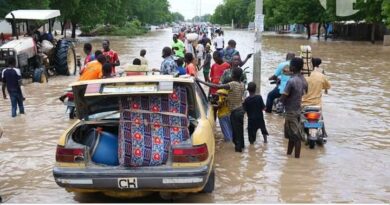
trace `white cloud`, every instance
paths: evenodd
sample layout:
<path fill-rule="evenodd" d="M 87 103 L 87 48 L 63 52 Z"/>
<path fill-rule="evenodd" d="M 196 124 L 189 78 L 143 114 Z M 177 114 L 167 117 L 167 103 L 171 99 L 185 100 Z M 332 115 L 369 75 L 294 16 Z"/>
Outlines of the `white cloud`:
<path fill-rule="evenodd" d="M 186 19 L 190 19 L 200 14 L 202 15 L 209 14 L 213 14 L 215 9 L 218 5 L 223 3 L 223 0 L 168 0 L 170 4 L 170 11 L 174 12 L 178 12 L 182 14 Z M 201 5 L 200 9 L 199 7 L 199 2 Z"/>

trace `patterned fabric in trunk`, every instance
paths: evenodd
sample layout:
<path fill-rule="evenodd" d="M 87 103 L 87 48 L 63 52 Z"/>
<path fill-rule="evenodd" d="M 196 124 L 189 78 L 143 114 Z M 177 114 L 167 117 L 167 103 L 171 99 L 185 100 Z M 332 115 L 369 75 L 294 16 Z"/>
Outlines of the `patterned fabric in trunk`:
<path fill-rule="evenodd" d="M 190 137 L 188 128 L 189 122 L 187 116 L 188 109 L 187 102 L 187 92 L 184 87 L 176 86 L 172 94 L 154 95 L 144 95 L 125 97 L 120 98 L 120 110 L 119 143 L 118 155 L 120 164 L 124 166 L 136 167 L 139 166 L 156 166 L 165 164 L 168 158 L 169 152 L 172 144 L 176 144 L 186 140 Z"/>

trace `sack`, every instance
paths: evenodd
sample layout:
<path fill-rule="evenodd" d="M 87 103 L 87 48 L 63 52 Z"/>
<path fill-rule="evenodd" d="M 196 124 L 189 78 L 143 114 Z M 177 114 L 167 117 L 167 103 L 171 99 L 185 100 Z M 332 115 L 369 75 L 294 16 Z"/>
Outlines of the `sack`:
<path fill-rule="evenodd" d="M 191 42 L 193 41 L 197 41 L 198 39 L 198 34 L 194 33 L 188 33 L 190 34 L 186 34 L 186 39 Z"/>
<path fill-rule="evenodd" d="M 47 40 L 43 40 L 41 44 L 42 50 L 43 53 L 48 54 L 54 47 L 54 46 L 51 42 Z"/>

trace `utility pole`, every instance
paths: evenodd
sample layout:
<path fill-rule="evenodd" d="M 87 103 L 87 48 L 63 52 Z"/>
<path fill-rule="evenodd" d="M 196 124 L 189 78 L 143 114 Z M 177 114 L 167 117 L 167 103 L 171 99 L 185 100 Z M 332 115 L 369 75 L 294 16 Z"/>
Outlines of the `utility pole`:
<path fill-rule="evenodd" d="M 254 23 L 255 21 L 255 43 L 254 41 L 255 47 L 254 45 L 255 50 L 253 64 L 253 82 L 256 83 L 257 87 L 256 93 L 260 94 L 261 82 L 261 44 L 262 32 L 264 28 L 264 24 L 263 5 L 263 0 L 256 0 L 256 4 L 255 11 L 256 11 L 255 18 Z"/>

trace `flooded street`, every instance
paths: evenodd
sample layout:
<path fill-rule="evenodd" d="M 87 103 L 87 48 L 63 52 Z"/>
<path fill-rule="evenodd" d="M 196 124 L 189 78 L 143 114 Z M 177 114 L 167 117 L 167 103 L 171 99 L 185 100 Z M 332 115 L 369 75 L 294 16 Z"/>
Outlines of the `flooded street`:
<path fill-rule="evenodd" d="M 311 44 L 313 56 L 322 58 L 324 69 L 333 86 L 323 98 L 325 123 L 329 137 L 328 142 L 324 147 L 317 147 L 313 150 L 303 146 L 300 160 L 286 155 L 287 140 L 283 136 L 283 117 L 273 114 L 266 114 L 265 118 L 270 135 L 268 139 L 269 143 L 264 145 L 261 137 L 251 146 L 246 138 L 246 147 L 242 154 L 236 153 L 232 143 L 225 143 L 219 128 L 217 129 L 216 160 L 216 186 L 213 194 L 194 194 L 174 202 L 232 203 L 390 203 L 390 67 L 390 48 L 363 42 L 318 42 L 316 38 L 310 41 L 299 38 L 264 36 L 262 48 L 262 79 L 261 92 L 264 100 L 273 87 L 268 81 L 278 63 L 284 61 L 287 51 L 298 53 L 300 45 Z M 10 100 L 0 100 L 0 123 L 4 129 L 4 134 L 0 141 L 0 195 L 5 203 L 26 203 L 129 202 L 165 202 L 156 195 L 146 198 L 121 200 L 97 194 L 79 195 L 67 192 L 55 184 L 52 172 L 55 160 L 56 145 L 60 135 L 73 123 L 65 112 L 65 106 L 57 99 L 63 92 L 67 85 L 78 78 L 74 76 L 68 77 L 60 76 L 49 79 L 49 84 L 29 84 L 24 87 L 26 116 L 11 119 Z M 110 38 L 111 48 L 118 52 L 121 65 L 130 64 L 134 58 L 138 56 L 141 49 L 146 49 L 150 67 L 159 68 L 161 61 L 161 51 L 163 47 L 171 45 L 171 29 L 149 33 L 145 36 L 129 39 L 120 37 Z M 246 31 L 227 31 L 225 33 L 225 45 L 229 39 L 235 39 L 242 58 L 254 51 L 253 41 L 254 33 Z M 101 47 L 102 38 L 80 38 L 77 51 L 81 55 L 83 42 L 92 42 L 93 50 Z M 245 66 L 253 67 L 252 59 Z"/>

